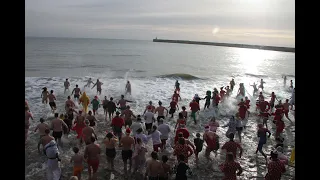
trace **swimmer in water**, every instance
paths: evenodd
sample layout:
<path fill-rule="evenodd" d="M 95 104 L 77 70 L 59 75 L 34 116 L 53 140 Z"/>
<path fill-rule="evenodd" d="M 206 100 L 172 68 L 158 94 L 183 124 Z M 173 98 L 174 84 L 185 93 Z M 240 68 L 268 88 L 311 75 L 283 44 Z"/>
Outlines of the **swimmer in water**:
<path fill-rule="evenodd" d="M 131 86 L 130 81 L 127 81 L 127 83 L 125 89 L 125 94 L 129 93 L 131 96 Z"/>
<path fill-rule="evenodd" d="M 245 90 L 243 82 L 242 84 L 241 82 L 238 90 L 238 95 L 236 96 L 245 96 Z"/>
<path fill-rule="evenodd" d="M 235 82 L 233 78 L 232 79 L 230 82 L 230 88 L 232 92 L 235 85 Z"/>
<path fill-rule="evenodd" d="M 41 95 L 42 101 L 43 104 L 47 104 L 48 102 L 48 98 L 49 92 L 48 92 L 46 87 L 42 88 L 43 90 Z"/>
<path fill-rule="evenodd" d="M 70 83 L 67 78 L 66 81 L 64 83 L 64 87 L 65 87 L 64 92 L 65 94 L 67 89 L 69 92 Z"/>
<path fill-rule="evenodd" d="M 179 84 L 178 80 L 176 80 L 175 85 L 175 91 L 180 92 L 180 82 Z"/>
<path fill-rule="evenodd" d="M 225 87 L 226 92 L 225 96 L 226 94 L 226 97 L 229 97 L 232 91 L 229 87 L 228 85 L 227 87 Z"/>
<path fill-rule="evenodd" d="M 287 77 L 285 76 L 283 76 L 284 82 L 284 87 L 286 85 Z"/>
<path fill-rule="evenodd" d="M 294 81 L 290 80 L 290 88 L 293 88 L 293 82 Z"/>
<path fill-rule="evenodd" d="M 90 85 L 93 84 L 94 84 L 94 83 L 91 78 L 89 78 L 86 85 L 83 87 L 89 87 L 90 89 Z"/>
<path fill-rule="evenodd" d="M 101 94 L 101 90 L 102 90 L 101 86 L 104 84 L 98 80 L 100 79 L 97 79 L 97 81 L 92 88 L 93 89 L 96 85 L 97 87 L 97 95 L 99 93 L 100 96 Z"/>
<path fill-rule="evenodd" d="M 81 93 L 82 95 L 80 88 L 78 86 L 77 84 L 76 86 L 73 90 L 71 95 L 73 95 L 74 92 L 74 99 L 75 99 L 79 100 Z"/>
<path fill-rule="evenodd" d="M 253 95 L 255 95 L 258 91 L 257 85 L 254 81 L 253 85 L 249 85 L 253 87 Z"/>
<path fill-rule="evenodd" d="M 264 79 L 261 79 L 260 83 L 259 88 L 261 88 L 263 92 L 264 86 L 263 84 L 267 83 L 262 80 Z"/>
<path fill-rule="evenodd" d="M 133 102 L 125 99 L 124 100 L 124 95 L 121 95 L 121 99 L 118 101 L 117 105 L 121 106 L 119 107 L 121 111 L 122 112 L 127 109 L 126 103 L 129 102 Z"/>
<path fill-rule="evenodd" d="M 271 96 L 271 99 L 269 103 L 271 108 L 270 107 L 271 113 L 274 107 L 275 100 L 279 101 L 276 96 L 274 92 L 272 92 L 270 98 Z"/>

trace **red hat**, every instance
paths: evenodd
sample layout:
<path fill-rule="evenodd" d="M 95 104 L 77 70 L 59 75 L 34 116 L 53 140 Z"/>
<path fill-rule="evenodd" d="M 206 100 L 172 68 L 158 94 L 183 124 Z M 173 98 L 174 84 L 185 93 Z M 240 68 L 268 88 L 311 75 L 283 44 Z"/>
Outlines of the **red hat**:
<path fill-rule="evenodd" d="M 98 99 L 98 96 L 96 96 L 93 98 Z"/>
<path fill-rule="evenodd" d="M 126 131 L 127 134 L 130 134 L 131 132 L 130 128 L 127 128 Z"/>

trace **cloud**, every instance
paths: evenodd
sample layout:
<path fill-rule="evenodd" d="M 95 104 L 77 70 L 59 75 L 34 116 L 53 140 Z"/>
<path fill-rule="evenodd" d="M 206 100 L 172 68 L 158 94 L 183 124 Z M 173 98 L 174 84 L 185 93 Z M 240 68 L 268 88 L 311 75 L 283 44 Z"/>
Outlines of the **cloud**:
<path fill-rule="evenodd" d="M 73 1 L 69 0 L 61 1 L 37 0 L 26 0 L 26 36 L 88 37 L 99 38 L 108 38 L 151 39 L 156 36 L 160 38 L 203 40 L 213 41 L 214 40 L 225 42 L 234 41 L 238 40 L 238 43 L 255 43 L 284 44 L 288 46 L 294 46 L 294 31 L 295 27 L 294 14 L 295 3 L 289 0 L 226 0 L 222 1 L 218 0 L 204 0 L 200 1 L 182 0 L 169 1 L 165 0 L 161 1 L 151 0 L 119 0 L 115 1 L 105 0 L 81 0 Z M 213 27 L 220 27 L 219 32 L 212 34 Z"/>

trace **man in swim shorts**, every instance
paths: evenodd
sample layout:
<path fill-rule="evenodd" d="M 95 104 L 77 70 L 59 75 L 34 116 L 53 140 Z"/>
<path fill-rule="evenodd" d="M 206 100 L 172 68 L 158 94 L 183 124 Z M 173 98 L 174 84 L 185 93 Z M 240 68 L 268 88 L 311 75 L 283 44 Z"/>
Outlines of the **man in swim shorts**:
<path fill-rule="evenodd" d="M 87 160 L 88 166 L 89 179 L 92 180 L 97 180 L 96 172 L 97 172 L 99 166 L 101 149 L 100 148 L 99 144 L 96 144 L 94 143 L 96 139 L 93 137 L 91 137 L 91 144 L 87 145 L 85 149 L 84 156 L 85 159 Z"/>
<path fill-rule="evenodd" d="M 50 136 L 50 130 L 48 129 L 45 130 L 45 135 L 41 137 L 38 143 L 38 151 L 39 155 L 41 153 L 40 149 L 40 145 L 44 146 L 42 147 L 44 148 L 47 144 L 53 140 L 54 140 L 54 137 Z M 45 154 L 45 149 L 43 149 L 43 153 Z"/>
<path fill-rule="evenodd" d="M 117 136 L 120 141 L 122 137 L 122 126 L 126 125 L 125 124 L 124 120 L 118 115 L 120 115 L 120 111 L 119 113 L 117 110 L 116 115 L 112 120 L 111 126 L 113 127 L 113 131 L 116 136 Z"/>
<path fill-rule="evenodd" d="M 132 125 L 132 121 L 131 117 L 136 118 L 136 116 L 135 116 L 130 108 L 130 106 L 128 105 L 126 110 L 123 111 L 121 115 L 122 117 L 124 114 L 125 128 L 126 126 L 130 127 Z"/>
<path fill-rule="evenodd" d="M 170 107 L 169 114 L 171 114 L 171 117 L 172 119 L 177 108 L 179 111 L 179 107 L 176 101 L 172 100 L 170 103 Z"/>
<path fill-rule="evenodd" d="M 168 114 L 168 109 L 162 106 L 162 102 L 160 101 L 158 102 L 159 106 L 155 109 L 155 114 L 158 113 L 157 119 L 158 123 L 161 118 L 164 119 L 165 119 L 164 112 L 165 109 L 166 111 L 166 117 Z"/>
<path fill-rule="evenodd" d="M 95 133 L 93 128 L 89 126 L 90 124 L 89 120 L 87 119 L 86 118 L 85 123 L 86 127 L 83 128 L 82 133 L 82 138 L 86 145 L 89 145 L 91 142 L 91 137 L 93 137 L 94 136 L 97 141 L 97 135 Z"/>
<path fill-rule="evenodd" d="M 71 95 L 73 95 L 74 92 L 74 99 L 78 99 L 79 100 L 81 93 L 82 95 L 80 88 L 79 89 L 78 85 L 76 85 L 76 88 L 74 88 Z"/>
<path fill-rule="evenodd" d="M 230 87 L 231 91 L 233 91 L 235 84 L 235 82 L 233 78 L 232 79 L 230 82 Z"/>
<path fill-rule="evenodd" d="M 97 87 L 97 95 L 99 93 L 100 96 L 101 94 L 102 88 L 100 87 L 104 84 L 98 80 L 100 79 L 97 79 L 97 81 L 92 88 L 93 89 L 96 85 Z"/>
<path fill-rule="evenodd" d="M 94 84 L 91 78 L 89 78 L 86 85 L 83 87 L 89 87 L 90 89 L 90 85 L 93 84 Z"/>
<path fill-rule="evenodd" d="M 55 140 L 58 144 L 62 145 L 61 138 L 63 134 L 63 125 L 67 130 L 68 128 L 68 127 L 66 123 L 61 119 L 59 118 L 59 114 L 57 113 L 55 113 L 55 120 L 54 118 L 51 122 L 51 126 L 53 130 L 52 135 L 55 139 Z"/>
<path fill-rule="evenodd" d="M 133 153 L 132 149 L 134 145 L 135 142 L 133 137 L 130 136 L 131 130 L 128 128 L 127 127 L 125 137 L 123 137 L 120 141 L 120 146 L 122 146 L 122 159 L 124 163 L 124 175 L 127 176 L 127 162 L 129 159 L 129 173 L 131 173 L 132 161 L 132 153 Z"/>
<path fill-rule="evenodd" d="M 40 124 L 38 124 L 34 131 L 35 133 L 38 129 L 39 131 L 40 139 L 44 136 L 46 135 L 45 132 L 46 129 L 50 129 L 50 128 L 45 122 L 44 124 L 44 119 L 42 118 L 40 118 Z"/>
<path fill-rule="evenodd" d="M 133 102 L 125 99 L 124 100 L 124 95 L 121 95 L 121 99 L 118 101 L 117 106 L 118 104 L 121 111 L 122 112 L 127 109 L 126 103 L 129 102 Z"/>
<path fill-rule="evenodd" d="M 67 89 L 69 92 L 70 83 L 67 78 L 66 81 L 64 83 L 64 88 L 65 86 L 64 93 L 65 93 Z"/>
<path fill-rule="evenodd" d="M 55 104 L 56 97 L 53 93 L 53 90 L 51 90 L 49 96 L 48 94 L 49 104 L 51 108 L 53 113 L 55 112 L 53 111 L 55 111 L 57 107 L 56 106 L 56 102 Z"/>

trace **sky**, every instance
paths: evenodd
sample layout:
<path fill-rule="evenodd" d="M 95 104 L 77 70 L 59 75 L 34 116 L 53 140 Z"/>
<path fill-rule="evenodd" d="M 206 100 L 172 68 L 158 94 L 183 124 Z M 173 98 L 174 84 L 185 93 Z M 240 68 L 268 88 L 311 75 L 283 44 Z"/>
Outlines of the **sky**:
<path fill-rule="evenodd" d="M 131 39 L 144 40 L 151 40 L 156 37 L 162 39 L 173 39 L 231 43 L 244 44 L 295 47 L 295 2 L 292 0 L 25 0 L 25 35 L 36 37 L 62 37 L 85 38 Z"/>

